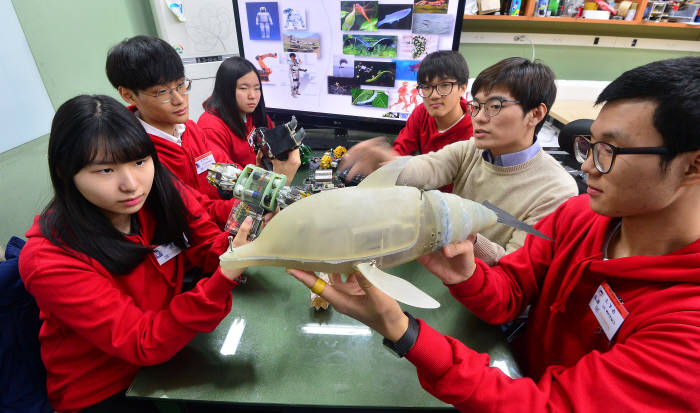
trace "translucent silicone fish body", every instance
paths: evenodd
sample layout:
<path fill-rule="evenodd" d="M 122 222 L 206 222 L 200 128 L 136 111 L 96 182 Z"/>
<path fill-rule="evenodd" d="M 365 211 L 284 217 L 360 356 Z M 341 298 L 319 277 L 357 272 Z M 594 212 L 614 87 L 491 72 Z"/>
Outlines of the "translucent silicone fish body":
<path fill-rule="evenodd" d="M 415 259 L 450 243 L 466 239 L 469 234 L 480 231 L 498 222 L 496 214 L 482 205 L 455 195 L 434 190 L 425 192 L 413 187 L 393 186 L 404 164 L 395 162 L 371 174 L 358 186 L 327 191 L 303 199 L 282 210 L 267 226 L 256 240 L 251 243 L 227 252 L 221 256 L 221 266 L 225 268 L 238 268 L 262 265 L 290 267 L 314 271 L 349 273 L 359 271 L 385 293 L 409 305 L 430 308 L 438 307 L 439 303 L 413 285 L 399 278 L 380 271 Z"/>

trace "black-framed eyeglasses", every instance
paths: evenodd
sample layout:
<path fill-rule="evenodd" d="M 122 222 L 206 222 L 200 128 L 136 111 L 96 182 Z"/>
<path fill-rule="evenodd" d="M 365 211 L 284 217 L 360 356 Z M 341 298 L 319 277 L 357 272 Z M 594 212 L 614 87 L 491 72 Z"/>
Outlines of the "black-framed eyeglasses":
<path fill-rule="evenodd" d="M 606 174 L 611 170 L 616 156 L 624 154 L 645 154 L 668 155 L 674 153 L 666 147 L 645 147 L 619 148 L 611 144 L 602 141 L 591 143 L 591 135 L 580 135 L 574 137 L 574 153 L 577 161 L 583 164 L 592 151 L 595 168 L 602 174 Z"/>
<path fill-rule="evenodd" d="M 505 99 L 501 97 L 492 97 L 483 102 L 484 103 L 479 102 L 475 99 L 472 101 L 467 103 L 466 109 L 467 113 L 470 117 L 476 117 L 480 111 L 483 106 L 485 112 L 488 117 L 493 117 L 499 114 L 503 106 L 504 102 L 514 103 L 519 104 L 520 102 L 516 100 L 511 100 Z"/>
<path fill-rule="evenodd" d="M 177 91 L 181 95 L 185 95 L 189 93 L 191 89 L 192 81 L 186 78 L 182 82 L 178 83 L 175 87 L 171 88 L 165 88 L 161 89 L 154 93 L 145 92 L 145 94 L 155 98 L 163 103 L 168 103 L 172 99 L 173 91 Z"/>
<path fill-rule="evenodd" d="M 419 84 L 417 87 L 418 94 L 423 98 L 427 98 L 431 96 L 435 89 L 440 96 L 445 96 L 449 95 L 452 91 L 454 86 L 458 82 L 441 82 L 434 86 L 423 84 Z"/>

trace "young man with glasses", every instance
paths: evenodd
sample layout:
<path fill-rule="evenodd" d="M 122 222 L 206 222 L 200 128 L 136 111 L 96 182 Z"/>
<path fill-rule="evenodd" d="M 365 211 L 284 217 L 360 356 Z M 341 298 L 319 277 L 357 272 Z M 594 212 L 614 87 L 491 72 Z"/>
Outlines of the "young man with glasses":
<path fill-rule="evenodd" d="M 430 328 L 424 321 L 408 319 L 396 302 L 358 276 L 366 296 L 345 294 L 351 285 L 328 285 L 321 294 L 337 308 L 369 325 L 394 343 L 399 342 L 407 359 L 416 366 L 421 385 L 433 395 L 463 411 L 700 412 L 700 140 L 700 56 L 653 62 L 623 73 L 603 90 L 596 102 L 604 105 L 590 129 L 591 136 L 578 139 L 576 150 L 588 179 L 588 195 L 573 198 L 537 224 L 537 228 L 555 241 L 529 236 L 524 247 L 501 259 L 497 266 L 489 267 L 475 258 L 471 241 L 452 244 L 418 260 L 444 282 L 454 297 L 482 319 L 493 324 L 513 320 L 531 303 L 528 329 L 518 346 L 525 358 L 521 364 L 526 377 L 513 380 L 489 365 L 489 358 Z M 316 277 L 294 270 L 292 274 L 309 287 Z"/>
<path fill-rule="evenodd" d="M 112 85 L 117 89 L 123 100 L 130 104 L 129 108 L 139 120 L 155 145 L 160 161 L 176 176 L 194 192 L 199 201 L 221 228 L 225 225 L 231 210 L 238 200 L 222 200 L 215 187 L 207 183 L 207 168 L 215 162 L 232 163 L 227 155 L 208 143 L 205 135 L 193 121 L 189 120 L 188 103 L 188 95 L 191 88 L 191 81 L 185 77 L 182 60 L 175 50 L 166 42 L 157 38 L 146 36 L 137 36 L 124 40 L 109 50 L 106 64 L 106 74 Z"/>
<path fill-rule="evenodd" d="M 438 151 L 412 158 L 399 177 L 399 184 L 431 189 L 454 183 L 454 193 L 477 202 L 488 200 L 531 226 L 579 191 L 574 180 L 555 159 L 543 151 L 536 139 L 537 132 L 541 129 L 544 119 L 556 96 L 553 72 L 546 65 L 521 58 L 508 58 L 487 68 L 478 75 L 471 87 L 473 100 L 464 106 L 472 121 L 474 129 L 473 139 L 450 144 Z M 526 232 L 501 225 L 496 225 L 476 235 L 475 248 L 478 257 L 493 266 L 502 256 L 522 246 L 526 237 Z M 374 169 L 381 163 L 392 160 L 398 156 L 386 147 L 373 142 L 364 146 L 362 153 L 348 152 L 338 168 L 351 166 L 362 174 L 361 168 Z M 448 85 L 436 85 L 444 91 L 449 89 Z M 356 172 L 351 170 L 349 178 Z"/>

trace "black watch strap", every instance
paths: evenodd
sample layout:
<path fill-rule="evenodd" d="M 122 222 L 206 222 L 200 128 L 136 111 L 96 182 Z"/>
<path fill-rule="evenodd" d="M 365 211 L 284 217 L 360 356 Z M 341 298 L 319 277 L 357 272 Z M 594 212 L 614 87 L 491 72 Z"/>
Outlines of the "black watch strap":
<path fill-rule="evenodd" d="M 412 315 L 407 312 L 403 312 L 408 318 L 409 322 L 407 330 L 397 342 L 393 342 L 385 338 L 384 337 L 383 344 L 393 351 L 400 357 L 404 357 L 412 348 L 417 340 L 419 332 L 419 323 Z"/>

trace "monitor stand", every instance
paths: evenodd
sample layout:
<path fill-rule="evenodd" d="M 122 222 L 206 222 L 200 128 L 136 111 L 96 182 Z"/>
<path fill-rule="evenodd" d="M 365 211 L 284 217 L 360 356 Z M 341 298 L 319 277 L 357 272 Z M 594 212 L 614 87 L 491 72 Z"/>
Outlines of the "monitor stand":
<path fill-rule="evenodd" d="M 335 128 L 333 131 L 333 137 L 329 136 L 330 130 L 326 129 L 306 130 L 306 134 L 303 143 L 307 145 L 312 149 L 317 150 L 323 150 L 332 149 L 338 146 L 348 147 L 348 131 L 344 128 Z"/>

